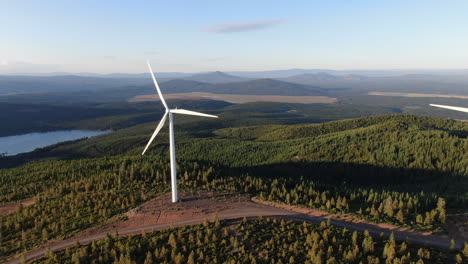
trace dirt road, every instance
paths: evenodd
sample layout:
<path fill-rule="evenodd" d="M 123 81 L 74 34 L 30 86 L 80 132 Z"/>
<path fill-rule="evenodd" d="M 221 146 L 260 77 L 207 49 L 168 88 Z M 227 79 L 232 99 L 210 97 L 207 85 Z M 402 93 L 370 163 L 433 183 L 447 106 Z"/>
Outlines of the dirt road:
<path fill-rule="evenodd" d="M 196 195 L 186 195 L 184 202 L 177 204 L 168 203 L 170 196 L 166 195 L 148 202 L 127 214 L 128 220 L 85 231 L 69 239 L 58 241 L 52 241 L 40 248 L 29 251 L 25 255 L 26 262 L 44 256 L 47 249 L 57 251 L 72 247 L 78 242 L 82 245 L 104 238 L 109 234 L 113 236 L 125 236 L 161 230 L 183 226 L 203 223 L 205 219 L 211 220 L 216 217 L 220 220 L 236 219 L 246 217 L 252 217 L 263 216 L 283 218 L 289 220 L 305 221 L 315 223 L 329 220 L 335 226 L 360 231 L 368 230 L 372 234 L 377 236 L 383 233 L 388 236 L 393 232 L 396 240 L 407 240 L 414 243 L 441 248 L 449 248 L 450 240 L 448 236 L 435 235 L 417 232 L 408 229 L 379 224 L 374 224 L 363 221 L 351 221 L 345 218 L 341 219 L 334 215 L 318 210 L 247 199 L 239 196 L 226 194 L 200 193 Z M 20 255 L 4 263 L 12 264 L 21 263 Z M 457 247 L 461 248 L 462 242 L 458 241 Z"/>
<path fill-rule="evenodd" d="M 20 202 L 14 202 L 2 205 L 1 207 L 0 205 L 0 216 L 1 216 L 12 213 L 16 211 L 18 207 L 22 206 L 25 207 L 33 205 L 35 202 L 34 198 Z"/>
<path fill-rule="evenodd" d="M 393 233 L 396 240 L 405 240 L 422 245 L 448 249 L 450 248 L 450 243 L 451 239 L 446 235 L 440 235 L 432 234 L 429 232 L 418 232 L 405 227 L 400 227 L 381 223 L 377 224 L 368 222 L 364 220 L 344 214 L 333 214 L 317 209 L 313 209 L 296 206 L 287 205 L 271 202 L 267 202 L 254 199 L 255 202 L 297 213 L 294 215 L 287 216 L 287 218 L 292 219 L 304 220 L 308 222 L 319 223 L 323 221 L 330 221 L 332 225 L 362 232 L 366 230 L 370 233 L 376 236 L 380 235 L 383 232 L 386 237 Z M 456 241 L 458 250 L 463 247 L 463 242 L 468 242 L 468 241 Z"/>
<path fill-rule="evenodd" d="M 191 209 L 196 212 L 187 213 L 180 209 L 182 205 L 176 204 L 164 204 L 170 208 L 165 208 L 165 214 L 172 216 L 165 219 L 164 214 L 158 213 L 156 214 L 155 221 L 164 223 L 161 223 L 139 226 L 141 220 L 147 221 L 151 217 L 147 212 L 133 219 L 131 215 L 128 220 L 121 223 L 113 224 L 84 232 L 74 237 L 60 241 L 52 241 L 40 248 L 29 251 L 24 255 L 27 262 L 41 257 L 45 255 L 47 249 L 54 251 L 58 251 L 75 246 L 78 241 L 81 245 L 105 238 L 108 234 L 114 236 L 117 232 L 119 236 L 125 236 L 139 234 L 143 232 L 150 232 L 189 225 L 201 224 L 206 220 L 213 220 L 215 216 L 220 220 L 234 219 L 246 217 L 269 216 L 283 217 L 295 214 L 290 211 L 255 203 L 244 199 L 239 201 L 232 197 L 230 201 L 208 198 L 201 199 L 190 200 L 183 203 L 183 206 Z M 6 264 L 17 264 L 21 263 L 21 256 L 14 256 L 16 257 L 4 263 Z M 146 203 L 139 211 L 145 211 L 145 207 L 152 207 L 155 203 Z M 169 196 L 165 199 L 169 202 Z M 184 214 L 184 218 L 179 217 Z M 134 211 L 129 214 L 135 214 Z M 198 215 L 201 212 L 205 213 Z"/>

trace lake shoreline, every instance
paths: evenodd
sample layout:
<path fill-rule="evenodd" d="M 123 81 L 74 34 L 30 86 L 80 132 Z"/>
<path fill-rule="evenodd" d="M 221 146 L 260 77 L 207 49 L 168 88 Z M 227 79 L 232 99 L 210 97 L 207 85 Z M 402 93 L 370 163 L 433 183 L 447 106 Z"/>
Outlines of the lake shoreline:
<path fill-rule="evenodd" d="M 60 130 L 44 132 L 34 132 L 2 137 L 0 137 L 0 156 L 5 157 L 9 157 L 34 151 L 39 148 L 42 148 L 59 143 L 79 139 L 92 137 L 112 132 L 110 131 L 82 130 L 75 130 L 71 129 L 69 130 Z"/>

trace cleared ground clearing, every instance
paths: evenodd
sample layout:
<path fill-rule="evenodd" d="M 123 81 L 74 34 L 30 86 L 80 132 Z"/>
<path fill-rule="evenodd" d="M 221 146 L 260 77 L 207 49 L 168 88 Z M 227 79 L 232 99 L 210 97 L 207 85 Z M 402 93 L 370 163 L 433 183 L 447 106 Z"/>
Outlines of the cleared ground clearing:
<path fill-rule="evenodd" d="M 413 93 L 400 93 L 380 92 L 369 92 L 368 95 L 385 96 L 407 97 L 420 98 L 451 98 L 464 99 L 468 99 L 468 96 L 463 95 L 445 94 L 433 94 Z"/>
<path fill-rule="evenodd" d="M 253 95 L 231 94 L 218 94 L 198 92 L 194 92 L 192 93 L 187 93 L 165 94 L 163 98 L 170 99 L 177 99 L 200 100 L 204 99 L 219 100 L 225 101 L 233 103 L 242 103 L 263 101 L 270 102 L 302 103 L 306 104 L 317 103 L 337 103 L 337 98 L 325 96 L 290 96 L 268 95 Z M 142 95 L 133 97 L 128 101 L 132 102 L 153 101 L 159 101 L 159 97 L 155 94 L 149 95 Z"/>

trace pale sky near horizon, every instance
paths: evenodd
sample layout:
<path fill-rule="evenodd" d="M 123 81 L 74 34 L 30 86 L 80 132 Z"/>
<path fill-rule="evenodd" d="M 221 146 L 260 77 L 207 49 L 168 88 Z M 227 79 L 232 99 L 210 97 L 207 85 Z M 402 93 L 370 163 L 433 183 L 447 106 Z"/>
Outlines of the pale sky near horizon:
<path fill-rule="evenodd" d="M 0 3 L 0 73 L 83 72 L 110 73 L 116 72 L 135 73 L 146 72 L 145 59 L 151 60 L 154 71 L 165 72 L 236 71 L 250 71 L 301 68 L 306 69 L 468 69 L 468 0 L 360 1 L 265 1 L 261 0 L 213 1 L 95 1 L 47 0 L 41 1 L 5 0 Z"/>

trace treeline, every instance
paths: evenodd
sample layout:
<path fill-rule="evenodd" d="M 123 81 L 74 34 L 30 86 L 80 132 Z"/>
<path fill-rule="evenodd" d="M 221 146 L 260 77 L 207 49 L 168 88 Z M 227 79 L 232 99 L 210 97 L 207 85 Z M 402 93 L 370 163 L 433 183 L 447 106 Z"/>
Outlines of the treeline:
<path fill-rule="evenodd" d="M 363 233 L 353 232 L 331 226 L 323 222 L 319 225 L 273 219 L 245 220 L 234 226 L 226 225 L 216 220 L 212 223 L 206 222 L 202 225 L 172 229 L 165 231 L 120 238 L 109 236 L 105 239 L 55 253 L 48 251 L 46 256 L 32 263 L 141 263 L 145 264 L 158 263 L 194 264 L 199 263 L 271 263 L 275 264 L 286 263 L 330 264 L 345 263 L 361 263 L 366 264 L 389 263 L 415 264 L 444 263 L 464 263 L 468 258 L 468 243 L 462 251 L 452 250 L 448 251 L 414 245 L 407 242 L 397 243 L 392 235 L 388 240 L 382 237 L 373 238 L 367 231 Z"/>

